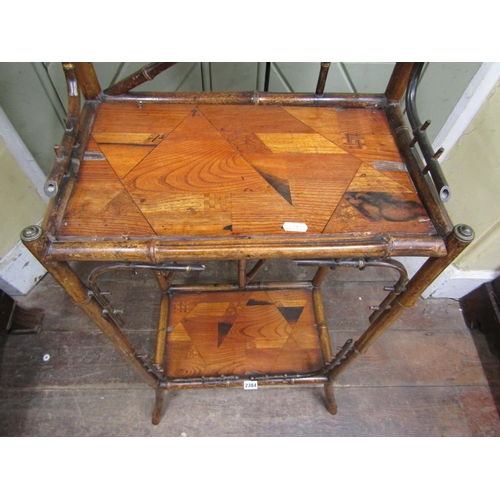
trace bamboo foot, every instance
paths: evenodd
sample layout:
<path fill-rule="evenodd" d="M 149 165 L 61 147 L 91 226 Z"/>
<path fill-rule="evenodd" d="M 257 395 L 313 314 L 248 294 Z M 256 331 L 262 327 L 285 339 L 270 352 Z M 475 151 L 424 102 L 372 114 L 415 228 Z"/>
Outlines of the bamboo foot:
<path fill-rule="evenodd" d="M 157 426 L 160 422 L 162 417 L 162 412 L 164 397 L 164 391 L 160 389 L 156 389 L 155 392 L 155 403 L 152 416 L 152 424 Z"/>
<path fill-rule="evenodd" d="M 335 415 L 337 412 L 337 404 L 335 400 L 333 388 L 333 384 L 330 382 L 326 382 L 324 385 L 324 389 L 326 401 L 326 407 L 330 414 Z"/>

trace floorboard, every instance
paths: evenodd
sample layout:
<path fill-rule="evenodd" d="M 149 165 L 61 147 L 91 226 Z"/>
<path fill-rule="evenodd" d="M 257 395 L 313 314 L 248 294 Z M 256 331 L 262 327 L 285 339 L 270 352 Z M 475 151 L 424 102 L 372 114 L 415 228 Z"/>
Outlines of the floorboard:
<path fill-rule="evenodd" d="M 335 393 L 339 409 L 335 417 L 325 410 L 322 387 L 262 388 L 254 392 L 237 389 L 190 390 L 167 393 L 162 421 L 157 427 L 150 424 L 154 395 L 96 328 L 47 275 L 26 297 L 17 298 L 22 305 L 45 308 L 42 333 L 29 335 L 3 335 L 0 339 L 0 436 L 385 436 L 500 436 L 500 420 L 497 408 L 500 400 L 500 364 L 497 352 L 479 331 L 469 330 L 463 319 L 458 302 L 444 299 L 420 300 L 417 306 L 404 315 L 361 357 L 337 379 Z M 394 283 L 395 275 L 389 270 L 338 269 L 325 279 L 323 298 L 333 349 L 349 338 L 357 338 L 368 324 L 369 307 L 379 302 L 384 296 L 383 286 Z M 112 273 L 100 281 L 101 290 L 109 289 L 114 306 L 125 310 L 126 333 L 139 351 L 153 351 L 159 299 L 154 275 L 139 271 L 138 275 Z M 306 280 L 312 271 L 270 262 L 262 272 L 285 279 L 293 273 Z M 237 277 L 237 264 L 232 262 L 217 266 L 209 266 L 204 277 L 189 276 L 185 281 L 208 280 L 230 273 Z M 83 276 L 89 272 L 88 266 L 81 264 L 75 267 Z M 45 353 L 51 358 L 43 361 Z"/>

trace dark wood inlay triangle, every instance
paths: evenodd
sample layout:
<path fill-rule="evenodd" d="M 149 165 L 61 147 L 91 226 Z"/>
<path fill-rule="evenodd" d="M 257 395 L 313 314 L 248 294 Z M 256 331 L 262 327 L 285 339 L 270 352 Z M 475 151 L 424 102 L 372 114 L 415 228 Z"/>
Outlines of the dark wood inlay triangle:
<path fill-rule="evenodd" d="M 220 346 L 224 340 L 231 329 L 233 325 L 232 323 L 219 322 L 218 325 L 218 347 L 221 347 Z"/>

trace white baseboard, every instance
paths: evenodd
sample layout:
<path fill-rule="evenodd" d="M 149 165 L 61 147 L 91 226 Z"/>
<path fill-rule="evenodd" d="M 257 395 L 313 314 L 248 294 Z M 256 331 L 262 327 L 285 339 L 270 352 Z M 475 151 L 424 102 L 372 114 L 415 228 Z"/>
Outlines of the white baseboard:
<path fill-rule="evenodd" d="M 21 242 L 20 242 L 6 255 L 0 259 L 0 289 L 11 296 L 22 295 L 26 295 L 46 273 L 45 269 L 33 256 Z"/>
<path fill-rule="evenodd" d="M 484 283 L 489 282 L 500 276 L 500 271 L 483 270 L 475 271 L 465 271 L 460 269 L 452 263 L 420 296 L 425 299 L 430 298 L 439 298 L 460 299 Z M 427 258 L 415 257 L 394 258 L 400 262 L 406 267 L 410 279 L 417 272 L 426 260 Z"/>
<path fill-rule="evenodd" d="M 500 275 L 500 272 L 487 270 L 477 271 L 465 271 L 461 270 L 452 264 L 426 291 L 429 297 L 436 298 L 441 298 L 460 299 L 484 283 L 492 281 Z"/>

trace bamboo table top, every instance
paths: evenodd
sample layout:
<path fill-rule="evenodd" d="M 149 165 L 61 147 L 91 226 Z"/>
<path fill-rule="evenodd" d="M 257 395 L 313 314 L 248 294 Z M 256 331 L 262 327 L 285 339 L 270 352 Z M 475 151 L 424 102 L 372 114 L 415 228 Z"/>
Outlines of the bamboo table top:
<path fill-rule="evenodd" d="M 284 236 L 296 233 L 284 230 L 285 221 L 308 226 L 305 235 L 394 234 L 433 236 L 436 231 L 414 188 L 394 140 L 384 111 L 380 109 L 349 109 L 281 106 L 204 105 L 127 102 L 100 104 L 76 184 L 57 231 L 58 238 L 93 237 L 205 237 Z"/>

